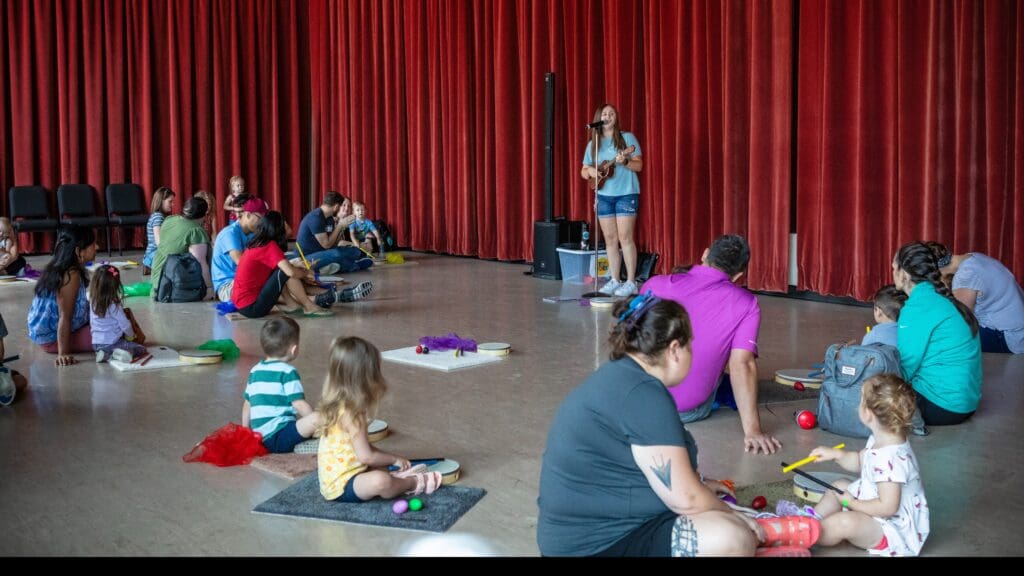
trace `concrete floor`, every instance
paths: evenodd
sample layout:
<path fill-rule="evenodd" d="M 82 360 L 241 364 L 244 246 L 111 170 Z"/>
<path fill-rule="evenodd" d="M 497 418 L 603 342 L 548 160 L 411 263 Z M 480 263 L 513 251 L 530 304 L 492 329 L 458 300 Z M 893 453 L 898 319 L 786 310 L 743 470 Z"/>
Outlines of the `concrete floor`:
<path fill-rule="evenodd" d="M 423 538 L 422 533 L 252 514 L 250 509 L 287 486 L 290 482 L 246 466 L 229 468 L 183 463 L 181 457 L 210 432 L 228 422 L 240 420 L 241 396 L 249 369 L 259 358 L 259 321 L 227 322 L 208 304 L 154 304 L 146 298 L 129 302 L 152 341 L 184 349 L 214 338 L 233 338 L 244 354 L 238 362 L 126 376 L 83 355 L 79 365 L 57 370 L 50 357 L 28 343 L 24 318 L 32 296 L 32 285 L 0 286 L 0 309 L 11 332 L 6 349 L 22 357 L 13 367 L 28 374 L 31 389 L 0 415 L 0 555 L 392 555 Z M 500 364 L 447 373 L 384 362 L 391 389 L 380 411 L 394 433 L 380 447 L 410 457 L 442 454 L 463 463 L 463 485 L 484 487 L 489 493 L 449 532 L 476 535 L 499 554 L 536 556 L 535 529 L 540 459 L 551 417 L 566 393 L 605 360 L 610 313 L 567 303 L 543 303 L 542 296 L 579 293 L 586 288 L 523 276 L 528 266 L 410 253 L 417 265 L 346 275 L 351 280 L 373 279 L 376 289 L 370 300 L 336 307 L 337 315 L 329 319 L 300 319 L 302 342 L 297 364 L 310 402 L 318 401 L 328 343 L 337 334 L 362 335 L 384 350 L 411 345 L 421 336 L 457 332 L 463 337 L 512 343 L 515 353 Z M 1024 357 L 986 355 L 984 396 L 977 415 L 965 425 L 933 429 L 931 436 L 911 439 L 922 466 L 931 512 L 932 531 L 924 555 L 1021 555 L 1024 473 L 1024 394 Z M 801 431 L 792 420 L 794 410 L 817 407 L 813 400 L 762 405 L 762 423 L 785 444 L 781 455 L 744 455 L 738 416 L 729 409 L 718 410 L 708 421 L 689 426 L 699 442 L 702 472 L 711 477 L 731 477 L 741 484 L 782 479 L 778 461 L 799 459 L 816 445 L 838 443 L 837 437 L 819 430 Z M 859 337 L 870 320 L 870 309 L 762 296 L 761 379 L 780 368 L 806 366 L 821 359 L 826 343 Z M 845 546 L 814 551 L 816 555 L 867 555 Z M 126 284 L 141 280 L 140 269 L 124 272 Z M 40 270 L 49 258 L 36 256 L 29 261 Z"/>

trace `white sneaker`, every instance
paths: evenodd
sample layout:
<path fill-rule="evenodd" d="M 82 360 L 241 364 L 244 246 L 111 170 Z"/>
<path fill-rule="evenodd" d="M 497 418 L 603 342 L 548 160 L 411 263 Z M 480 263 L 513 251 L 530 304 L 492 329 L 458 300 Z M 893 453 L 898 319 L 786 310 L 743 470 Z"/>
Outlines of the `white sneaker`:
<path fill-rule="evenodd" d="M 617 280 L 613 278 L 606 283 L 598 291 L 602 293 L 610 296 L 615 294 L 618 289 L 622 286 L 622 283 Z"/>
<path fill-rule="evenodd" d="M 614 292 L 614 296 L 621 297 L 625 297 L 634 295 L 638 293 L 638 288 L 635 282 L 628 281 L 621 284 Z"/>
<path fill-rule="evenodd" d="M 114 349 L 111 354 L 111 359 L 124 363 L 131 363 L 133 359 L 132 354 L 126 350 L 120 349 Z"/>
<path fill-rule="evenodd" d="M 329 263 L 321 268 L 319 271 L 320 274 L 329 276 L 333 275 L 339 271 L 341 267 L 339 263 Z"/>

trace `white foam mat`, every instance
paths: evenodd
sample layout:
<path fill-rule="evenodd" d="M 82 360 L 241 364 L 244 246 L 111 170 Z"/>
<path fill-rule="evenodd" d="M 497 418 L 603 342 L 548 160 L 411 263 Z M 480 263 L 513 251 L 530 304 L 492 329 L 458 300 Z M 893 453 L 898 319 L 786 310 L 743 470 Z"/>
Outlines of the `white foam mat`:
<path fill-rule="evenodd" d="M 382 353 L 383 359 L 395 362 L 445 371 L 450 371 L 473 367 L 502 361 L 503 357 L 481 354 L 473 352 L 465 352 L 455 357 L 454 350 L 442 351 L 432 351 L 427 354 L 416 354 L 416 346 L 391 350 Z"/>
<path fill-rule="evenodd" d="M 192 365 L 179 360 L 179 355 L 176 350 L 162 346 L 150 346 L 148 350 L 152 357 L 144 366 L 141 361 L 133 363 L 127 363 L 114 360 L 107 361 L 109 364 L 121 372 L 133 372 L 155 370 L 188 366 Z"/>

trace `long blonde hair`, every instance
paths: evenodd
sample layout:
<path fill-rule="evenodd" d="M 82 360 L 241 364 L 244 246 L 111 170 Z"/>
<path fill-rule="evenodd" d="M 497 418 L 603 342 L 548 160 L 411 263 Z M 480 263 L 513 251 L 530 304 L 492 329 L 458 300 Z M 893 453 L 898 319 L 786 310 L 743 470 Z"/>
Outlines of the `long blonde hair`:
<path fill-rule="evenodd" d="M 377 409 L 380 401 L 388 388 L 381 372 L 381 353 L 373 344 L 359 337 L 349 337 L 336 337 L 331 345 L 329 368 L 324 384 L 318 409 L 321 415 L 320 433 L 324 434 L 338 425 L 345 427 L 352 426 L 354 431 L 363 428 Z"/>

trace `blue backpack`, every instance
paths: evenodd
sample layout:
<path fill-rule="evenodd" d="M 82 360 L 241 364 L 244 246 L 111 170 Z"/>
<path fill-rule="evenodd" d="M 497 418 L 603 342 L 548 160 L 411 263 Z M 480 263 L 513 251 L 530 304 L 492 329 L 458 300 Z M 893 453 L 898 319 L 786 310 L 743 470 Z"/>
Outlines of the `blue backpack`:
<path fill-rule="evenodd" d="M 817 420 L 821 429 L 843 436 L 866 438 L 870 435 L 870 431 L 860 420 L 858 411 L 863 383 L 866 379 L 878 374 L 891 373 L 899 375 L 901 371 L 899 352 L 894 346 L 878 343 L 866 345 L 832 344 L 826 352 L 824 363 L 824 377 L 819 398 Z"/>

